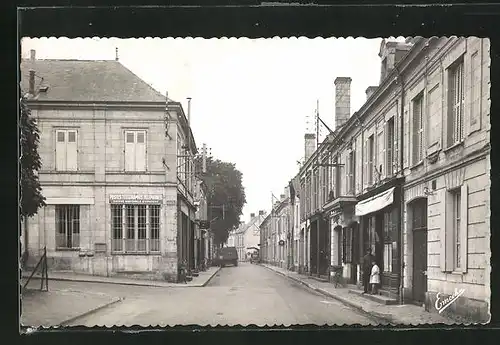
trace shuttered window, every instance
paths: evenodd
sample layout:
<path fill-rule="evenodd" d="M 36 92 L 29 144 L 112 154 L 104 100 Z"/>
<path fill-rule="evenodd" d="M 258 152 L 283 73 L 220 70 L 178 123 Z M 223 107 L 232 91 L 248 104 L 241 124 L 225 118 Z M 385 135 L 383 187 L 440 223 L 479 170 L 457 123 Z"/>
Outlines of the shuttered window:
<path fill-rule="evenodd" d="M 467 268 L 467 262 L 468 216 L 468 186 L 465 184 L 460 187 L 449 191 L 442 190 L 440 194 L 442 198 L 441 216 L 440 251 L 440 262 L 441 270 L 445 272 L 466 272 Z"/>
<path fill-rule="evenodd" d="M 77 135 L 77 130 L 56 130 L 56 171 L 77 171 L 78 150 Z"/>
<path fill-rule="evenodd" d="M 125 131 L 125 171 L 146 171 L 146 131 Z"/>
<path fill-rule="evenodd" d="M 374 167 L 374 135 L 372 135 L 368 138 L 367 149 L 367 181 L 369 186 L 373 185 Z"/>
<path fill-rule="evenodd" d="M 413 101 L 413 107 L 412 130 L 412 164 L 416 164 L 420 162 L 423 158 L 423 115 L 424 109 L 423 105 L 424 101 L 423 94 L 419 94 Z"/>
<path fill-rule="evenodd" d="M 395 171 L 394 166 L 395 155 L 394 152 L 395 144 L 394 121 L 393 117 L 387 121 L 386 126 L 386 164 L 385 175 L 388 177 L 392 177 Z"/>
<path fill-rule="evenodd" d="M 448 99 L 449 100 L 448 107 L 448 146 L 451 146 L 462 141 L 464 134 L 464 123 L 463 119 L 464 107 L 464 87 L 463 89 L 464 69 L 463 60 L 461 59 L 449 68 L 448 75 L 448 88 L 449 92 Z"/>

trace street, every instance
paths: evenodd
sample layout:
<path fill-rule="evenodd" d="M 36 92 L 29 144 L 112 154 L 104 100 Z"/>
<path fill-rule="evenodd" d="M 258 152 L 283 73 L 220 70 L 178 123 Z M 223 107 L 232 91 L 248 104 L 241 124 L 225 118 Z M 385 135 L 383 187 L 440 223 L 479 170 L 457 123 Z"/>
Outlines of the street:
<path fill-rule="evenodd" d="M 336 301 L 304 287 L 261 266 L 241 262 L 238 267 L 225 267 L 214 277 L 206 287 L 174 288 L 166 288 L 127 286 L 110 284 L 57 281 L 50 281 L 52 289 L 88 290 L 97 293 L 104 293 L 126 298 L 125 300 L 74 321 L 71 326 L 83 325 L 88 326 L 103 325 L 107 326 L 118 325 L 162 326 L 169 325 L 246 325 L 255 324 L 259 326 L 270 325 L 313 324 L 317 325 L 368 324 L 376 324 L 376 322 Z"/>

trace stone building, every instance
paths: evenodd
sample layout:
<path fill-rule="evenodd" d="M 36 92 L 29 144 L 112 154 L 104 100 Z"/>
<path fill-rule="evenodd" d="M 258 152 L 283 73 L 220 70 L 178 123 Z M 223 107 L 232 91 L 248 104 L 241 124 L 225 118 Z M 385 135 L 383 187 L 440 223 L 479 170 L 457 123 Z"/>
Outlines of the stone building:
<path fill-rule="evenodd" d="M 117 61 L 45 60 L 37 60 L 33 50 L 30 59 L 21 61 L 21 85 L 24 92 L 29 94 L 28 104 L 41 132 L 39 150 L 43 165 L 38 174 L 47 205 L 26 222 L 25 240 L 31 259 L 29 264 L 34 265 L 46 246 L 50 269 L 106 276 L 121 274 L 146 276 L 176 281 L 179 263 L 185 261 L 194 269 L 195 179 L 193 156 L 198 152 L 188 120 L 180 103 L 167 99 Z"/>
<path fill-rule="evenodd" d="M 286 268 L 291 264 L 292 258 L 289 257 L 290 247 L 290 239 L 293 221 L 292 216 L 292 206 L 290 202 L 290 194 L 289 185 L 285 189 L 285 194 L 281 194 L 280 199 L 276 199 L 273 195 L 273 205 L 270 214 L 264 218 L 260 224 L 260 236 L 261 258 L 263 262 Z"/>
<path fill-rule="evenodd" d="M 236 247 L 239 261 L 246 261 L 250 259 L 250 254 L 254 252 L 259 252 L 260 250 L 259 246 L 261 241 L 260 230 L 260 226 L 266 216 L 266 212 L 262 210 L 257 214 L 253 213 L 250 214 L 250 218 L 248 222 L 240 222 L 240 226 L 238 228 L 231 232 L 226 243 L 226 246 L 231 247 Z"/>
<path fill-rule="evenodd" d="M 436 306 L 445 296 L 458 295 L 458 299 L 446 311 L 456 316 L 464 316 L 475 321 L 488 320 L 490 297 L 490 188 L 490 72 L 489 39 L 469 38 L 418 38 L 402 42 L 382 42 L 380 51 L 381 63 L 380 85 L 367 87 L 367 101 L 350 117 L 349 94 L 350 78 L 336 78 L 336 129 L 310 154 L 311 135 L 305 134 L 306 161 L 295 179 L 299 181 L 301 229 L 305 231 L 304 249 L 309 249 L 309 264 L 303 271 L 320 276 L 332 275 L 332 266 L 341 266 L 345 281 L 360 284 L 360 263 L 366 249 L 371 248 L 381 269 L 382 293 L 397 300 L 424 304 L 429 311 L 436 311 Z"/>

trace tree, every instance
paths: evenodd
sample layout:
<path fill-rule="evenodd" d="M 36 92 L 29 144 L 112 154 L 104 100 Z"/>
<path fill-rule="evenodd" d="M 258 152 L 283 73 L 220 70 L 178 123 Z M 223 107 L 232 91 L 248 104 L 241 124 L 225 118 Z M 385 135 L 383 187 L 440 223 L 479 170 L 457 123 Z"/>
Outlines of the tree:
<path fill-rule="evenodd" d="M 244 188 L 242 184 L 242 173 L 236 169 L 235 164 L 221 161 L 208 158 L 206 164 L 207 168 L 205 173 L 201 176 L 207 187 L 207 197 L 209 220 L 211 220 L 211 228 L 214 234 L 214 242 L 219 247 L 228 240 L 229 232 L 239 226 L 240 222 L 239 218 L 242 213 L 242 209 L 246 202 L 246 198 Z M 197 162 L 198 168 L 201 168 L 201 158 Z"/>
<path fill-rule="evenodd" d="M 39 135 L 39 130 L 36 123 L 31 115 L 31 111 L 28 107 L 26 97 L 23 96 L 20 100 L 19 127 L 19 138 L 20 136 L 19 150 L 21 155 L 20 162 L 21 191 L 20 210 L 21 219 L 24 221 L 25 227 L 24 239 L 25 243 L 25 249 L 23 255 L 23 261 L 28 259 L 24 256 L 27 255 L 27 227 L 26 220 L 37 213 L 39 208 L 45 206 L 45 198 L 42 194 L 38 176 L 38 171 L 41 167 L 42 163 L 38 153 Z"/>

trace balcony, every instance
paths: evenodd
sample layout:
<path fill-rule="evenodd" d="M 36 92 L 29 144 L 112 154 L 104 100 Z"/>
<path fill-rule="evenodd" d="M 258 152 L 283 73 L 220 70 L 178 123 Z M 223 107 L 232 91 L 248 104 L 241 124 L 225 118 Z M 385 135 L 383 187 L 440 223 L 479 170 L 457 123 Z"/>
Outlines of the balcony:
<path fill-rule="evenodd" d="M 326 212 L 337 209 L 341 209 L 341 210 L 348 207 L 352 207 L 357 203 L 357 199 L 356 196 L 352 195 L 339 195 L 341 196 L 336 196 L 329 198 L 329 199 L 322 207 L 322 212 Z"/>

